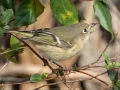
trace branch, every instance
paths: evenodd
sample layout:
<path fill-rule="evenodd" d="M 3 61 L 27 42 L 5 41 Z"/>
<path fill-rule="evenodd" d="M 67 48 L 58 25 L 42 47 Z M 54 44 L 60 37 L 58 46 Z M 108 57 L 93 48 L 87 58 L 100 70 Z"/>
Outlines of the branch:
<path fill-rule="evenodd" d="M 27 46 L 36 56 L 44 62 L 45 66 L 47 65 L 56 75 L 58 75 L 54 70 L 49 64 L 47 60 L 48 59 L 43 58 L 45 57 L 40 56 L 40 54 L 39 54 L 32 48 L 24 41 L 22 40 L 18 37 L 13 34 L 11 34 L 15 37 Z M 59 77 L 58 78 L 71 90 L 69 86 Z"/>
<path fill-rule="evenodd" d="M 11 57 L 7 59 L 7 61 L 0 70 L 0 74 L 1 73 L 3 69 L 7 66 L 10 61 L 10 59 L 13 57 Z"/>

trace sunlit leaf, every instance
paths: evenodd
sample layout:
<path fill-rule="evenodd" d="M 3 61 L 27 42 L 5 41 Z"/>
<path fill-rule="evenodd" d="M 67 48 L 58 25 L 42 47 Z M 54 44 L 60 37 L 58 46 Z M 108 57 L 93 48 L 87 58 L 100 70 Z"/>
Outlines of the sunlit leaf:
<path fill-rule="evenodd" d="M 70 0 L 50 0 L 50 5 L 53 12 L 55 16 L 60 23 L 64 25 L 69 25 L 73 24 L 78 23 L 78 11 L 74 5 L 72 4 Z"/>
<path fill-rule="evenodd" d="M 118 62 L 112 62 L 110 63 L 109 64 L 109 65 L 115 68 L 120 68 L 120 63 Z"/>
<path fill-rule="evenodd" d="M 11 35 L 10 42 L 10 46 L 11 48 L 15 48 L 20 47 L 20 42 L 16 37 L 12 36 Z"/>
<path fill-rule="evenodd" d="M 48 74 L 47 73 L 43 73 L 42 76 L 42 78 L 43 80 L 47 78 L 48 76 Z"/>
<path fill-rule="evenodd" d="M 37 74 L 35 74 L 30 77 L 30 81 L 33 82 L 42 82 L 43 80 L 41 75 L 36 73 Z"/>

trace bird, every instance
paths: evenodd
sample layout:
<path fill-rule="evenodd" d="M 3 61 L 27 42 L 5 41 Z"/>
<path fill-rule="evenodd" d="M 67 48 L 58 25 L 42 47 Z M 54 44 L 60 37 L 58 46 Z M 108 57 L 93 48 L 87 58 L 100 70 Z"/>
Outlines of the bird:
<path fill-rule="evenodd" d="M 40 55 L 45 58 L 51 61 L 58 62 L 64 61 L 69 59 L 76 55 L 83 47 L 88 40 L 91 32 L 92 32 L 92 28 L 98 23 L 86 24 L 88 23 L 79 22 L 79 23 L 71 25 L 66 26 L 62 26 L 50 28 L 39 29 L 35 30 L 29 30 L 17 31 L 11 30 L 7 31 L 7 33 L 11 33 L 17 35 L 21 35 L 22 38 L 21 39 L 30 41 L 37 49 Z"/>

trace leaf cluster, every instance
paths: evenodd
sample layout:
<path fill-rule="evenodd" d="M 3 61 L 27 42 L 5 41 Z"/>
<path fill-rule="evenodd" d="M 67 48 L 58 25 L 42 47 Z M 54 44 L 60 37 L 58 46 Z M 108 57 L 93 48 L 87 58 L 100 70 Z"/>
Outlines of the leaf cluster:
<path fill-rule="evenodd" d="M 120 88 L 120 80 L 118 80 L 118 71 L 115 72 L 115 69 L 120 68 L 120 63 L 118 62 L 114 62 L 110 61 L 109 56 L 104 53 L 102 54 L 103 56 L 105 61 L 105 65 L 104 66 L 107 70 L 108 77 L 109 77 L 112 82 L 114 89 L 115 90 L 119 90 Z"/>

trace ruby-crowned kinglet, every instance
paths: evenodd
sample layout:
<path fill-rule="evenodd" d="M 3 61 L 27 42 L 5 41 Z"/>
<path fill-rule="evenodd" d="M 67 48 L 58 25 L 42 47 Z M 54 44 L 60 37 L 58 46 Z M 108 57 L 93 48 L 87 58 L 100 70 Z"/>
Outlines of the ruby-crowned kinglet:
<path fill-rule="evenodd" d="M 91 25 L 84 23 L 80 23 L 76 24 L 68 26 L 64 26 L 52 28 L 40 29 L 36 30 L 24 31 L 8 31 L 8 33 L 19 34 L 23 36 L 21 37 L 26 37 L 26 40 L 28 40 L 38 49 L 41 56 L 51 61 L 63 61 L 69 59 L 79 52 L 83 47 L 84 44 L 88 41 L 89 37 L 89 36 L 91 32 L 92 27 L 96 25 L 97 24 L 93 23 Z"/>

